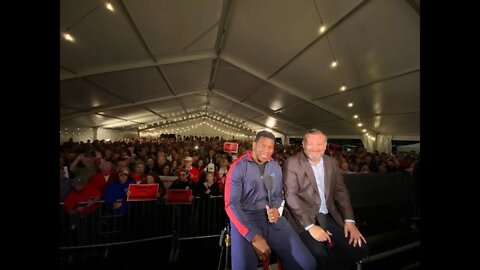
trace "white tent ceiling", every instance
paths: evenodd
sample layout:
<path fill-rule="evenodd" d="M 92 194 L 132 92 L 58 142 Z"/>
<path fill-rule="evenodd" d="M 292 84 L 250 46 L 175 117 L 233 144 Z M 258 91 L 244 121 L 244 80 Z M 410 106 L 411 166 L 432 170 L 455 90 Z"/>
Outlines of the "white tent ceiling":
<path fill-rule="evenodd" d="M 152 127 L 171 127 L 199 123 L 206 119 L 217 119 L 228 127 L 244 133 L 268 127 L 283 135 L 300 135 L 307 129 L 316 127 L 333 136 L 360 136 L 364 128 L 373 134 L 420 136 L 420 0 L 373 0 L 369 1 L 347 0 L 202 0 L 125 0 L 111 1 L 115 12 L 109 11 L 101 0 L 60 0 L 60 85 L 61 127 L 92 127 L 134 129 L 142 130 Z M 74 37 L 74 42 L 66 41 L 62 35 L 68 32 Z M 339 63 L 334 69 L 330 66 L 334 58 Z M 326 32 L 320 33 L 319 29 L 324 24 Z M 348 102 L 353 102 L 353 107 L 347 107 Z M 347 90 L 339 90 L 343 84 Z"/>

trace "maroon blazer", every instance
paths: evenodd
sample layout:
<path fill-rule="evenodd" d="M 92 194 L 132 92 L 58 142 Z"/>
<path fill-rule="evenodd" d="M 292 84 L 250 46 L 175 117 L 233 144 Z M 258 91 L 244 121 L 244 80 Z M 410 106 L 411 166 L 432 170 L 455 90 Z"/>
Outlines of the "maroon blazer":
<path fill-rule="evenodd" d="M 313 170 L 304 152 L 301 152 L 287 159 L 283 166 L 283 180 L 285 196 L 286 201 L 285 206 L 288 210 L 287 215 L 295 230 L 299 233 L 308 225 L 315 223 L 317 214 L 320 208 L 320 200 L 319 193 Z M 323 155 L 325 190 L 327 209 L 334 219 L 339 225 L 343 226 L 345 219 L 354 219 L 354 215 L 348 191 L 344 182 L 337 160 L 331 157 Z"/>

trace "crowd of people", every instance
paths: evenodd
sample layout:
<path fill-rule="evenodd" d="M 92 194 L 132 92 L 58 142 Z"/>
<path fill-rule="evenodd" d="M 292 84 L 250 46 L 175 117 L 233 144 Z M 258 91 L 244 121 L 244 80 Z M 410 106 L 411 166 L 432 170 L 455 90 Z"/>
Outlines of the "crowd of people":
<path fill-rule="evenodd" d="M 225 167 L 232 163 L 234 159 L 250 149 L 250 141 L 242 140 L 233 140 L 239 144 L 238 153 L 234 154 L 223 152 L 223 143 L 228 140 L 217 137 L 179 136 L 163 136 L 159 138 L 134 138 L 111 141 L 99 140 L 83 142 L 75 142 L 71 139 L 60 146 L 60 165 L 69 168 L 73 163 L 76 168 L 75 161 L 85 156 L 93 157 L 98 171 L 101 160 L 110 162 L 114 170 L 127 165 L 132 172 L 136 170 L 136 164 L 141 161 L 145 173 L 154 172 L 158 175 L 168 175 L 177 176 L 180 168 L 183 164 L 183 158 L 188 156 L 192 157 L 192 166 L 204 171 L 208 164 L 213 163 L 218 172 L 225 172 Z M 336 148 L 332 149 L 327 148 L 325 154 L 336 158 L 342 171 L 347 173 L 382 172 L 392 172 L 402 170 L 411 170 L 415 161 L 418 160 L 418 155 L 414 152 L 394 154 L 387 154 L 376 151 L 373 153 L 367 152 L 365 148 L 359 147 L 346 151 L 340 151 Z M 301 144 L 291 145 L 284 145 L 276 143 L 272 156 L 281 166 L 290 157 L 303 150 Z M 82 162 L 81 166 L 86 165 Z"/>
<path fill-rule="evenodd" d="M 92 201 L 99 199 L 104 199 L 108 188 L 112 189 L 119 184 L 110 187 L 112 183 L 143 183 L 159 183 L 159 197 L 165 196 L 166 188 L 160 178 L 164 176 L 178 177 L 169 188 L 188 188 L 193 190 L 194 196 L 207 196 L 222 195 L 227 173 L 233 161 L 238 157 L 246 153 L 251 148 L 250 141 L 233 141 L 239 144 L 237 153 L 224 152 L 223 145 L 227 140 L 217 137 L 179 136 L 163 136 L 159 138 L 140 138 L 111 141 L 98 140 L 83 142 L 75 142 L 71 139 L 60 146 L 60 202 L 64 201 L 69 193 L 76 191 L 76 196 L 71 194 L 69 200 L 77 201 L 86 199 Z M 358 147 L 349 151 L 330 151 L 327 146 L 325 154 L 336 159 L 342 173 L 393 172 L 402 170 L 411 171 L 418 158 L 415 152 L 402 153 L 397 156 L 378 152 L 369 153 L 362 147 Z M 284 145 L 276 143 L 272 155 L 273 159 L 282 167 L 287 159 L 302 151 L 302 145 Z M 79 191 L 84 190 L 85 185 L 87 193 L 78 197 Z M 67 201 L 67 207 L 72 207 L 76 203 Z M 66 208 L 67 212 L 74 213 L 74 209 Z M 106 200 L 114 206 L 109 195 Z M 98 197 L 96 188 L 100 194 Z"/>

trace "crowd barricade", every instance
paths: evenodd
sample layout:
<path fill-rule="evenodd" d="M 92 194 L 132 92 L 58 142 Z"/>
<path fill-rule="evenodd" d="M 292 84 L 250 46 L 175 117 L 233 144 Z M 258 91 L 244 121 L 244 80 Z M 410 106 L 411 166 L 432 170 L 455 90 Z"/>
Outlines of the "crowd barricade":
<path fill-rule="evenodd" d="M 218 236 L 224 227 L 228 219 L 224 210 L 223 196 L 215 196 L 208 198 L 194 198 L 190 204 L 166 204 L 163 199 L 152 201 L 141 201 L 129 202 L 128 210 L 122 214 L 114 214 L 102 200 L 96 203 L 100 205 L 94 212 L 84 216 L 69 215 L 63 208 L 63 203 L 60 204 L 60 238 L 61 248 L 70 248 L 106 245 L 118 242 L 133 241 L 165 236 L 175 236 L 179 239 L 193 237 L 207 237 Z"/>
<path fill-rule="evenodd" d="M 180 241 L 218 237 L 229 221 L 224 209 L 224 196 L 215 196 L 208 198 L 194 198 L 190 204 L 168 204 L 162 199 L 151 201 L 129 202 L 130 206 L 123 215 L 114 214 L 103 201 L 98 201 L 99 207 L 92 213 L 85 216 L 71 216 L 63 208 L 63 203 L 59 206 L 60 226 L 60 249 L 64 251 L 79 249 L 84 249 L 117 245 L 124 245 L 146 241 L 164 239 L 171 243 L 170 252 L 170 261 L 177 261 L 180 247 Z M 415 264 L 419 260 L 418 249 L 420 242 L 420 230 L 419 217 L 415 215 L 418 204 L 418 191 L 414 189 L 418 186 L 409 173 L 390 173 L 345 174 L 344 179 L 350 195 L 357 225 L 367 240 L 370 252 L 369 256 L 358 262 L 357 269 L 386 259 L 410 252 L 409 259 Z"/>

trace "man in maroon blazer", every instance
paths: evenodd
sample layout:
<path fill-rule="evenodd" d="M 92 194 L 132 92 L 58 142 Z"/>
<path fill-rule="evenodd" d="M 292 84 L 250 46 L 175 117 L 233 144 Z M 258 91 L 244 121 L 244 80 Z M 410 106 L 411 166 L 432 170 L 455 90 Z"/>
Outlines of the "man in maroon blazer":
<path fill-rule="evenodd" d="M 364 238 L 355 225 L 354 215 L 348 191 L 344 182 L 337 160 L 324 154 L 327 144 L 327 138 L 320 130 L 312 129 L 305 134 L 302 144 L 304 151 L 288 159 L 283 168 L 283 176 L 286 205 L 285 206 L 289 215 L 289 220 L 307 247 L 317 259 L 317 269 L 349 269 L 355 261 L 364 257 L 368 254 L 368 249 Z"/>

